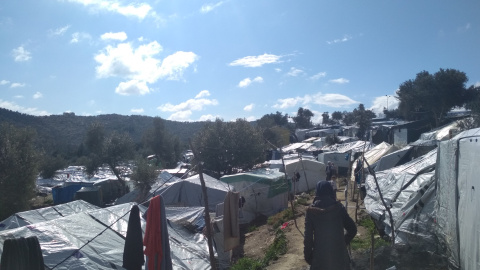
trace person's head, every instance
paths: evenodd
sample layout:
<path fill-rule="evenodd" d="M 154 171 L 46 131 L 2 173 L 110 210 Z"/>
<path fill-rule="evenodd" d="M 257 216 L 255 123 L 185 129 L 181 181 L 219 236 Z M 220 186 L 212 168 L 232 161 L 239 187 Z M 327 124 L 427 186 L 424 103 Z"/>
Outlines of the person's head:
<path fill-rule="evenodd" d="M 316 186 L 316 197 L 320 197 L 318 198 L 324 197 L 328 197 L 335 198 L 335 194 L 331 184 L 328 181 L 322 180 L 318 182 Z"/>

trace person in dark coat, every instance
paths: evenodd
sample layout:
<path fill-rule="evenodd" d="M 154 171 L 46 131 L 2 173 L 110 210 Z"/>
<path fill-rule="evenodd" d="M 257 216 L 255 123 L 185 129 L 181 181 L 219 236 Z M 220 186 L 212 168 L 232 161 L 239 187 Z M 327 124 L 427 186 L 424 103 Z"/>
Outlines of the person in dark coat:
<path fill-rule="evenodd" d="M 347 250 L 347 246 L 357 233 L 357 228 L 354 222 L 340 202 L 335 200 L 333 189 L 330 183 L 326 181 L 318 181 L 316 188 L 316 196 L 311 206 L 309 206 L 306 212 L 305 221 L 304 248 L 304 257 L 311 270 L 329 270 L 350 269 L 350 258 Z M 345 228 L 347 233 L 343 234 Z"/>

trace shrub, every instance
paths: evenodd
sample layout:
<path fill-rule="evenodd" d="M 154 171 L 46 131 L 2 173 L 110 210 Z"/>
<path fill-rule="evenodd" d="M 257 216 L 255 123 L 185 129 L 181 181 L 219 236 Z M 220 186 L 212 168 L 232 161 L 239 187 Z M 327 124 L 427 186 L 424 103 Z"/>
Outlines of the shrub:
<path fill-rule="evenodd" d="M 241 258 L 229 269 L 234 270 L 259 270 L 263 269 L 263 266 L 261 262 L 257 260 L 245 257 L 243 258 Z"/>

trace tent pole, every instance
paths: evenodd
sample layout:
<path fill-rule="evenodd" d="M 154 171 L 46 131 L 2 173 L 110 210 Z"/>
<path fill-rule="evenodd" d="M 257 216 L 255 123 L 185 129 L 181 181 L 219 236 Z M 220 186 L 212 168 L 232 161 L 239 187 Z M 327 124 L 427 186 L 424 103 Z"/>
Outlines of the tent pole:
<path fill-rule="evenodd" d="M 199 157 L 190 140 L 190 146 L 194 155 L 194 158 L 197 158 L 198 160 L 198 171 L 201 184 L 205 207 L 205 218 L 207 238 L 208 247 L 209 251 L 211 268 L 212 270 L 216 270 L 217 266 L 215 261 L 215 257 L 213 247 L 213 236 L 211 223 L 210 216 L 208 200 L 207 191 L 205 183 L 203 176 L 203 168 L 202 163 L 198 158 L 200 158 Z"/>
<path fill-rule="evenodd" d="M 304 174 L 305 179 L 307 187 L 307 190 L 310 191 L 307 179 L 306 173 L 303 162 L 302 158 L 302 154 L 299 154 L 300 160 Z"/>

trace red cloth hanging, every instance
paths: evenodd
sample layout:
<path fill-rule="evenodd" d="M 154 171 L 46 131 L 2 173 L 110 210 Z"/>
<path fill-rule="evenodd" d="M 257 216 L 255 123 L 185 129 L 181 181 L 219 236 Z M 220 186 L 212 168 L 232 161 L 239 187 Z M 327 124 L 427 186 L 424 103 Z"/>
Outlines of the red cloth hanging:
<path fill-rule="evenodd" d="M 148 270 L 155 270 L 156 265 L 159 270 L 161 266 L 161 261 L 163 257 L 162 243 L 161 212 L 161 199 L 159 195 L 158 195 L 151 199 L 147 213 L 147 218 L 145 234 L 143 241 L 143 245 L 145 246 L 144 254 L 148 257 Z M 155 264 L 155 259 L 157 256 L 157 263 Z"/>

